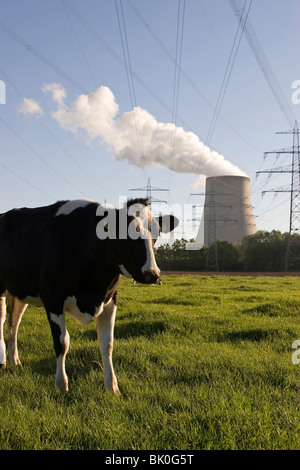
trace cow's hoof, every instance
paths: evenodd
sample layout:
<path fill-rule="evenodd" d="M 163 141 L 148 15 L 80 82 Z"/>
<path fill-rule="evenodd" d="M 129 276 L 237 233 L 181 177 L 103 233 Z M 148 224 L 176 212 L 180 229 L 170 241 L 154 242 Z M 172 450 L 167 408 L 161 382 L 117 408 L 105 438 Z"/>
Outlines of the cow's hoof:
<path fill-rule="evenodd" d="M 61 381 L 56 380 L 55 383 L 55 387 L 61 391 L 62 392 L 67 392 L 69 391 L 68 384 L 67 382 Z"/>
<path fill-rule="evenodd" d="M 113 388 L 115 389 L 110 388 L 106 388 L 105 391 L 105 393 L 109 395 L 109 394 L 115 396 L 121 396 L 121 393 L 118 388 Z"/>
<path fill-rule="evenodd" d="M 18 357 L 16 358 L 12 357 L 14 358 L 9 357 L 9 354 L 7 358 L 7 359 L 9 363 L 13 364 L 14 366 L 18 366 L 22 367 L 22 365 Z"/>
<path fill-rule="evenodd" d="M 0 364 L 0 370 L 5 370 L 6 368 L 6 364 L 4 363 L 5 364 Z"/>

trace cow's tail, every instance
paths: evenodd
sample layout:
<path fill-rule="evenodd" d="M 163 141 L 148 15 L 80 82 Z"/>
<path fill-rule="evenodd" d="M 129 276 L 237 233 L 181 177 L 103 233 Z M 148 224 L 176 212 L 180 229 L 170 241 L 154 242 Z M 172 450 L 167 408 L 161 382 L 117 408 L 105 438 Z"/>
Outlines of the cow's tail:
<path fill-rule="evenodd" d="M 8 316 L 11 316 L 14 308 L 15 302 L 15 297 L 8 291 L 6 291 L 6 300 L 7 312 Z"/>

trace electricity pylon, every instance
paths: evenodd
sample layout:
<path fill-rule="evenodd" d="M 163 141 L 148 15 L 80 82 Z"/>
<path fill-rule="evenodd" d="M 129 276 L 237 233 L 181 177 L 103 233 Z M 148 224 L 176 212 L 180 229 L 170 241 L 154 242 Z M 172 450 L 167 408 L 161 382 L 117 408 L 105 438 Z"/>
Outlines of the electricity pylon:
<path fill-rule="evenodd" d="M 299 130 L 297 121 L 295 121 L 294 128 L 288 131 L 277 132 L 276 134 L 293 134 L 293 147 L 264 153 L 264 155 L 273 154 L 291 154 L 291 164 L 287 166 L 275 168 L 268 170 L 256 172 L 258 173 L 291 173 L 291 181 L 290 186 L 277 188 L 269 190 L 262 191 L 262 194 L 269 192 L 280 193 L 290 193 L 290 211 L 289 230 L 285 258 L 285 264 L 284 268 L 286 272 L 292 269 L 294 261 L 300 256 L 296 254 L 295 247 L 300 245 L 300 240 L 296 239 L 295 234 L 300 234 L 300 158 L 299 135 Z"/>
<path fill-rule="evenodd" d="M 223 208 L 227 207 L 230 208 L 233 206 L 227 205 L 216 205 L 215 196 L 228 196 L 228 193 L 212 192 L 206 193 L 191 193 L 191 195 L 201 195 L 210 196 L 209 203 L 205 206 L 209 208 L 208 218 L 204 220 L 208 227 L 207 234 L 207 244 L 206 267 L 206 272 L 219 272 L 218 255 L 218 250 L 216 222 L 237 222 L 237 220 L 228 218 L 224 219 L 216 219 L 216 208 Z"/>
<path fill-rule="evenodd" d="M 129 191 L 146 191 L 146 197 L 149 201 L 150 208 L 153 202 L 160 202 L 167 203 L 167 201 L 158 199 L 153 197 L 152 194 L 153 191 L 160 191 L 158 192 L 165 191 L 169 191 L 169 189 L 164 189 L 158 188 L 151 186 L 150 182 L 150 178 L 148 178 L 148 183 L 146 187 L 140 188 L 129 189 Z"/>
<path fill-rule="evenodd" d="M 207 252 L 206 267 L 206 271 L 214 271 L 218 272 L 218 259 L 216 229 L 215 201 L 214 192 L 210 196 L 209 212 L 208 229 L 208 243 Z"/>

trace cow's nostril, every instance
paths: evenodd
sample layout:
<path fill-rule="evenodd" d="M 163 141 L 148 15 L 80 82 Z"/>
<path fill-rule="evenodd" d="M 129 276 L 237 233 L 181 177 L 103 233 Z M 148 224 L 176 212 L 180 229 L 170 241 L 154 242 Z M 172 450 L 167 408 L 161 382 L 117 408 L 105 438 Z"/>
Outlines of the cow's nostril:
<path fill-rule="evenodd" d="M 149 270 L 151 271 L 146 271 L 144 272 L 144 276 L 147 282 L 151 283 L 155 283 L 159 280 L 160 276 L 160 271 L 154 270 Z"/>
<path fill-rule="evenodd" d="M 150 271 L 146 271 L 145 270 L 144 275 L 147 281 L 148 280 L 152 280 L 150 279 L 154 276 L 153 275 Z"/>

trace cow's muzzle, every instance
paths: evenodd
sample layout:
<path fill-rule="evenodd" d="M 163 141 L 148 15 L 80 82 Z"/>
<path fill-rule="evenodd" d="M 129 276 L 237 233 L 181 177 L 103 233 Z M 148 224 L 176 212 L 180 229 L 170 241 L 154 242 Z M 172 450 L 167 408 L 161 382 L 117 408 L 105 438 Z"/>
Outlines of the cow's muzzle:
<path fill-rule="evenodd" d="M 158 269 L 149 269 L 151 270 L 144 271 L 143 274 L 145 280 L 144 282 L 148 284 L 161 284 L 160 274 L 160 270 Z"/>

